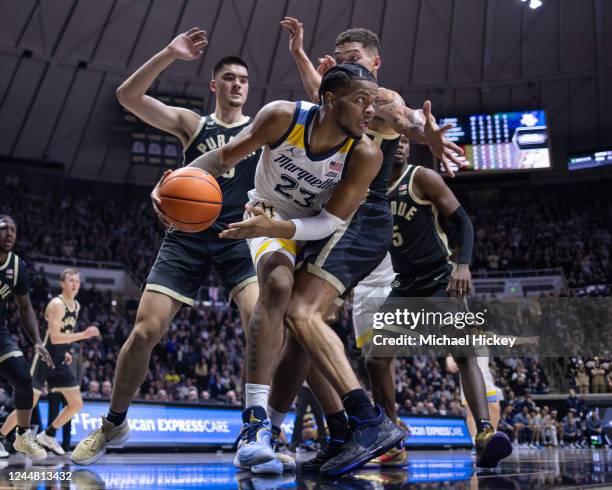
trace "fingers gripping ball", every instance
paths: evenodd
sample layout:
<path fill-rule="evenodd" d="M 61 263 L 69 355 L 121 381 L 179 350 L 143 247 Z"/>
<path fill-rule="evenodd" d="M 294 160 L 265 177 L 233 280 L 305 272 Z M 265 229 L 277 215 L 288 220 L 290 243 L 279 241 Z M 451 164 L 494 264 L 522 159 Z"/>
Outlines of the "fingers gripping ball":
<path fill-rule="evenodd" d="M 222 208 L 222 192 L 215 178 L 203 170 L 191 167 L 185 167 L 173 171 L 163 182 L 159 190 L 159 195 L 161 203 L 161 209 L 167 218 L 177 229 L 187 232 L 195 232 L 202 231 L 208 228 L 215 222 Z"/>

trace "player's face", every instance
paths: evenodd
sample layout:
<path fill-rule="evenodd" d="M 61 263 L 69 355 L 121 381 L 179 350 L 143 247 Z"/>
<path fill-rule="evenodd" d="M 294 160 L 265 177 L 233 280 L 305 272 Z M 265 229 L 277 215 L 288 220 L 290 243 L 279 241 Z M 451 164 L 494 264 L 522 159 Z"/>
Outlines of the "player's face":
<path fill-rule="evenodd" d="M 354 80 L 346 90 L 339 93 L 334 100 L 334 106 L 338 124 L 344 133 L 353 138 L 360 138 L 364 133 L 375 114 L 374 103 L 378 94 L 378 86 L 375 82 L 364 80 Z"/>
<path fill-rule="evenodd" d="M 6 253 L 10 252 L 13 248 L 16 240 L 16 232 L 17 234 L 16 224 L 9 218 L 3 218 L 0 222 L 0 250 L 2 253 Z"/>
<path fill-rule="evenodd" d="M 63 292 L 73 297 L 77 295 L 80 287 L 80 274 L 68 274 L 61 283 L 61 287 Z"/>
<path fill-rule="evenodd" d="M 222 67 L 211 84 L 211 88 L 215 94 L 220 103 L 235 107 L 241 107 L 246 102 L 249 87 L 248 72 L 246 68 L 242 66 L 233 64 L 229 64 Z"/>
<path fill-rule="evenodd" d="M 362 44 L 358 42 L 351 42 L 336 46 L 334 53 L 334 57 L 337 64 L 346 63 L 357 63 L 363 66 L 373 73 L 377 71 L 380 65 L 380 57 L 378 54 L 371 50 L 364 48 Z"/>
<path fill-rule="evenodd" d="M 408 158 L 410 149 L 410 143 L 408 138 L 402 135 L 399 142 L 397 149 L 394 156 L 395 161 L 400 162 L 404 162 Z"/>

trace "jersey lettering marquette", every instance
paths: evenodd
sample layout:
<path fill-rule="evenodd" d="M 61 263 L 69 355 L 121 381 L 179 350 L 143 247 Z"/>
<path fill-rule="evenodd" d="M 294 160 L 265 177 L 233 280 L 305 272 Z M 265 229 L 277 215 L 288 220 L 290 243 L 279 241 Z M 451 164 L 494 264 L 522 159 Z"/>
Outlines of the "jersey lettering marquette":
<path fill-rule="evenodd" d="M 303 101 L 297 102 L 292 123 L 281 139 L 274 144 L 264 147 L 255 173 L 255 188 L 249 192 L 249 202 L 255 206 L 262 206 L 273 218 L 284 219 L 310 217 L 319 213 L 332 195 L 334 189 L 345 173 L 348 167 L 350 156 L 358 140 L 348 137 L 340 144 L 325 154 L 315 155 L 310 152 L 309 141 L 312 124 L 319 106 Z M 257 262 L 264 252 L 278 251 L 287 255 L 294 264 L 297 246 L 294 241 L 288 240 L 265 238 L 248 239 L 253 261 Z"/>

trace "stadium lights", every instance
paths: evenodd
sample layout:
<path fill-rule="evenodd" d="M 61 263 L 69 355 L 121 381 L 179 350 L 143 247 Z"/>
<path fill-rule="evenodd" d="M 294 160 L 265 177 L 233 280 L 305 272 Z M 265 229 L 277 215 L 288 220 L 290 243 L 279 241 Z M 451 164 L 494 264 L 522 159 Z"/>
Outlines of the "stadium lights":
<path fill-rule="evenodd" d="M 528 1 L 529 1 L 529 7 L 534 10 L 542 6 L 543 5 L 543 1 L 541 0 L 522 0 L 520 1 L 524 3 Z"/>

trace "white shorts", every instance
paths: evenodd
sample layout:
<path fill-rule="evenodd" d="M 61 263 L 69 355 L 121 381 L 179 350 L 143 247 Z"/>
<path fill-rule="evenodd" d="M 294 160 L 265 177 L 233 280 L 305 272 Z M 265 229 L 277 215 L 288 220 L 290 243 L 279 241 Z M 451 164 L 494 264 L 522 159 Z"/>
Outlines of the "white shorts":
<path fill-rule="evenodd" d="M 256 271 L 259 260 L 265 255 L 269 253 L 278 252 L 286 256 L 291 262 L 294 267 L 298 248 L 298 244 L 295 240 L 277 238 L 261 237 L 246 239 Z M 290 218 L 281 213 L 276 208 L 273 213 L 267 213 L 270 218 L 277 220 L 286 220 Z M 249 218 L 249 213 L 245 211 L 244 220 Z"/>
<path fill-rule="evenodd" d="M 489 366 L 489 356 L 479 356 L 477 359 L 477 363 L 481 370 L 484 378 L 487 400 L 489 403 L 493 403 L 501 401 L 504 399 L 502 389 L 496 386 L 491 372 Z M 468 404 L 464 394 L 462 383 L 461 384 L 461 401 L 464 406 Z"/>
<path fill-rule="evenodd" d="M 395 277 L 389 252 L 374 271 L 360 282 L 354 289 L 352 317 L 357 347 L 361 348 L 371 340 L 373 331 L 372 326 L 372 315 L 385 301 L 391 290 L 391 284 Z"/>

